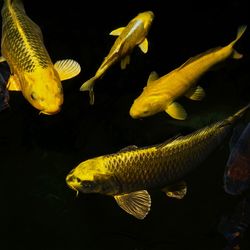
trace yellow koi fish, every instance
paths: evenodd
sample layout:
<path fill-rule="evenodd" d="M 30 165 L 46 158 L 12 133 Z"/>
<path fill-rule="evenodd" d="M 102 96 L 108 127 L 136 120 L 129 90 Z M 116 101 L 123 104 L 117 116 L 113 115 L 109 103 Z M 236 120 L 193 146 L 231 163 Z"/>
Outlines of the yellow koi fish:
<path fill-rule="evenodd" d="M 250 104 L 248 104 L 233 115 L 227 118 L 200 129 L 188 135 L 174 137 L 161 144 L 145 147 L 129 146 L 116 153 L 95 157 L 82 162 L 67 175 L 66 182 L 70 188 L 78 192 L 87 193 L 96 193 L 113 196 L 120 207 L 130 214 L 139 219 L 144 219 L 151 207 L 151 199 L 147 190 L 160 189 L 165 192 L 168 196 L 180 199 L 185 196 L 187 189 L 185 183 L 181 180 L 206 159 L 223 141 L 231 131 L 236 121 L 250 108 Z"/>
<path fill-rule="evenodd" d="M 201 100 L 205 97 L 205 92 L 201 86 L 197 86 L 196 84 L 200 77 L 215 65 L 229 58 L 239 59 L 243 57 L 234 48 L 235 43 L 237 42 L 246 30 L 246 26 L 239 27 L 236 39 L 226 46 L 211 49 L 188 60 L 178 68 L 159 78 L 155 71 L 152 72 L 148 78 L 147 85 L 143 90 L 139 97 L 136 98 L 129 111 L 131 117 L 136 119 L 137 118 L 147 117 L 155 114 L 164 111 L 173 118 L 181 120 L 185 120 L 187 116 L 185 109 L 175 100 L 183 96 L 185 96 L 192 100 Z"/>
<path fill-rule="evenodd" d="M 152 11 L 148 11 L 140 13 L 135 17 L 131 20 L 126 27 L 122 27 L 114 30 L 109 34 L 114 36 L 118 36 L 108 54 L 105 58 L 101 65 L 96 72 L 94 77 L 91 78 L 80 86 L 80 91 L 89 91 L 90 100 L 90 104 L 93 105 L 94 103 L 94 93 L 93 89 L 95 81 L 103 76 L 107 70 L 114 64 L 119 61 L 121 61 L 121 69 L 125 69 L 128 64 L 129 64 L 130 60 L 130 55 L 135 47 L 138 45 L 142 52 L 147 53 L 148 49 L 148 41 L 146 37 L 151 26 L 151 24 L 154 18 L 154 15 Z"/>
<path fill-rule="evenodd" d="M 61 106 L 63 102 L 63 90 L 60 82 L 63 80 L 69 79 L 79 74 L 81 69 L 79 64 L 71 59 L 58 61 L 53 65 L 49 55 L 44 45 L 43 40 L 42 33 L 39 27 L 27 16 L 23 5 L 20 0 L 5 0 L 1 11 L 2 17 L 2 31 L 1 50 L 2 56 L 1 61 L 6 60 L 10 67 L 11 73 L 7 86 L 8 90 L 22 91 L 23 96 L 28 100 L 30 104 L 42 113 L 50 115 L 54 114 L 60 111 Z"/>

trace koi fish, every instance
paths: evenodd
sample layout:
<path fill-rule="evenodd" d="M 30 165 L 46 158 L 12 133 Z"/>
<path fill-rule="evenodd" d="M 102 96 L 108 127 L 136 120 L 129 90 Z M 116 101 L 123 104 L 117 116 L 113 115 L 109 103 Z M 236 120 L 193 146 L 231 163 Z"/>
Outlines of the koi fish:
<path fill-rule="evenodd" d="M 237 130 L 234 132 L 231 140 L 232 142 L 232 147 L 226 166 L 224 174 L 224 189 L 228 194 L 237 195 L 241 194 L 241 193 L 250 188 L 250 122 L 244 129 L 239 138 Z M 236 136 L 239 139 L 235 139 Z"/>
<path fill-rule="evenodd" d="M 59 112 L 63 103 L 63 91 L 61 81 L 69 79 L 79 74 L 81 69 L 79 64 L 75 61 L 70 59 L 57 61 L 53 66 L 53 64 L 43 42 L 42 33 L 38 25 L 31 20 L 26 14 L 23 4 L 20 0 L 5 0 L 1 11 L 2 17 L 2 32 L 1 49 L 2 57 L 0 61 L 6 60 L 11 70 L 11 75 L 8 80 L 7 89 L 15 91 L 21 91 L 23 95 L 30 104 L 44 114 L 51 115 Z"/>
<path fill-rule="evenodd" d="M 96 80 L 102 77 L 109 68 L 113 65 L 119 61 L 121 62 L 121 69 L 125 69 L 130 62 L 130 56 L 134 48 L 138 45 L 140 49 L 141 49 L 143 53 L 147 53 L 148 49 L 148 41 L 146 37 L 149 31 L 152 22 L 154 18 L 154 15 L 152 11 L 146 11 L 139 14 L 128 23 L 126 27 L 122 27 L 114 30 L 109 34 L 114 36 L 118 36 L 110 50 L 108 54 L 104 59 L 102 63 L 96 72 L 95 76 L 84 82 L 80 88 L 80 91 L 89 91 L 90 100 L 90 104 L 93 105 L 94 103 L 94 93 L 93 88 Z"/>
<path fill-rule="evenodd" d="M 185 183 L 182 181 L 186 174 L 193 170 L 202 162 L 206 159 L 211 152 L 219 146 L 231 130 L 235 122 L 250 108 L 250 103 L 233 115 L 221 121 L 212 124 L 185 136 L 176 136 L 161 144 L 145 147 L 129 146 L 116 153 L 95 157 L 84 161 L 74 168 L 66 177 L 66 182 L 69 187 L 77 192 L 88 193 L 98 193 L 113 196 L 120 207 L 130 214 L 139 219 L 144 219 L 150 210 L 151 204 L 151 198 L 147 190 L 158 189 L 162 189 L 168 196 L 180 199 L 184 197 L 187 189 Z"/>
<path fill-rule="evenodd" d="M 165 75 L 160 78 L 154 70 L 150 75 L 147 82 L 147 86 L 143 90 L 141 94 L 135 99 L 129 111 L 130 115 L 133 119 L 151 116 L 157 113 L 165 111 L 170 116 L 175 119 L 181 120 L 185 120 L 187 116 L 187 113 L 183 106 L 176 101 L 179 97 L 185 96 L 190 99 L 197 101 L 202 100 L 205 96 L 205 91 L 201 86 L 197 86 L 197 82 L 201 76 L 207 72 L 210 69 L 219 63 L 229 58 L 240 59 L 243 55 L 238 53 L 234 48 L 234 46 L 246 30 L 247 26 L 239 27 L 236 39 L 226 46 L 212 49 L 189 59 L 184 64 Z"/>

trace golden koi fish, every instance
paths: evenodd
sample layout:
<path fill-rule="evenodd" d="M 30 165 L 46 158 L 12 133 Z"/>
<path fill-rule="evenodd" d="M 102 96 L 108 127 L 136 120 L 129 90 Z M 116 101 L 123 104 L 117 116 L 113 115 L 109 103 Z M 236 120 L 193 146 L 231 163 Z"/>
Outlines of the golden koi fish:
<path fill-rule="evenodd" d="M 103 76 L 108 69 L 114 64 L 119 61 L 121 61 L 121 69 L 125 69 L 130 62 L 130 55 L 135 47 L 138 45 L 142 51 L 142 52 L 147 53 L 148 49 L 148 41 L 146 37 L 151 26 L 151 24 L 154 18 L 154 15 L 152 11 L 148 11 L 139 13 L 136 17 L 131 20 L 126 27 L 122 27 L 114 30 L 109 34 L 114 36 L 118 36 L 110 50 L 108 54 L 105 58 L 101 65 L 96 72 L 94 77 L 91 78 L 80 86 L 80 91 L 89 91 L 90 100 L 90 104 L 93 105 L 94 103 L 94 93 L 93 89 L 95 81 Z"/>
<path fill-rule="evenodd" d="M 246 30 L 246 26 L 239 27 L 236 39 L 226 46 L 211 49 L 203 53 L 191 58 L 178 68 L 159 78 L 155 71 L 152 72 L 148 78 L 147 85 L 143 90 L 139 97 L 136 98 L 129 111 L 131 117 L 136 119 L 137 118 L 147 117 L 155 114 L 164 111 L 173 118 L 181 120 L 185 120 L 187 116 L 185 109 L 175 100 L 183 96 L 185 96 L 192 100 L 201 100 L 205 97 L 205 92 L 201 86 L 195 85 L 201 76 L 214 66 L 228 58 L 240 59 L 243 56 L 237 52 L 234 48 L 235 43 L 237 42 Z"/>
<path fill-rule="evenodd" d="M 44 45 L 43 40 L 42 33 L 39 27 L 27 16 L 23 5 L 20 0 L 5 0 L 1 11 L 2 17 L 2 29 L 1 52 L 3 56 L 1 61 L 6 60 L 11 69 L 11 75 L 8 81 L 7 88 L 10 90 L 22 91 L 23 96 L 28 100 L 30 104 L 42 113 L 50 115 L 59 112 L 63 101 L 63 90 L 61 85 L 61 81 L 71 78 L 79 74 L 81 69 L 79 64 L 73 60 L 64 60 L 58 61 L 53 65 L 49 55 Z"/>
<path fill-rule="evenodd" d="M 130 214 L 139 219 L 143 219 L 148 214 L 151 204 L 151 199 L 147 190 L 158 189 L 162 189 L 168 196 L 182 199 L 186 193 L 186 186 L 184 182 L 180 182 L 186 174 L 193 170 L 203 161 L 208 157 L 210 153 L 220 145 L 231 130 L 235 122 L 250 108 L 249 104 L 233 115 L 223 120 L 212 124 L 185 136 L 177 136 L 161 144 L 152 146 L 139 148 L 135 146 L 130 146 L 116 153 L 93 158 L 82 162 L 67 175 L 66 180 L 69 187 L 77 192 L 88 193 L 98 193 L 113 196 L 120 207 Z"/>

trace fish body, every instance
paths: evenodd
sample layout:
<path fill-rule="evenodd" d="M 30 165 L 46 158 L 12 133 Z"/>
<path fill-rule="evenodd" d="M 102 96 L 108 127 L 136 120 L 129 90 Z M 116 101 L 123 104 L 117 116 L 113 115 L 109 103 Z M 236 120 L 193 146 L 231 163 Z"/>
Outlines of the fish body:
<path fill-rule="evenodd" d="M 238 195 L 242 193 L 250 188 L 250 122 L 247 125 L 236 142 L 233 146 L 228 159 L 225 170 L 224 177 L 224 188 L 227 193 L 234 195 Z"/>
<path fill-rule="evenodd" d="M 104 59 L 102 63 L 96 72 L 94 77 L 83 83 L 80 89 L 82 91 L 89 91 L 90 99 L 90 104 L 94 104 L 94 94 L 93 89 L 95 81 L 103 76 L 108 69 L 113 65 L 119 61 L 121 61 L 121 68 L 125 69 L 127 65 L 130 61 L 130 55 L 135 47 L 138 45 L 145 54 L 148 50 L 148 42 L 146 37 L 151 26 L 151 24 L 154 18 L 154 15 L 152 11 L 146 11 L 141 13 L 140 13 L 134 18 L 130 21 L 126 27 L 119 28 L 111 32 L 110 35 L 118 36 L 110 50 L 108 54 Z"/>
<path fill-rule="evenodd" d="M 176 196 L 174 185 L 182 180 L 184 176 L 192 170 L 204 160 L 224 139 L 228 134 L 234 123 L 250 106 L 250 104 L 233 115 L 224 120 L 203 128 L 185 136 L 178 136 L 168 140 L 164 143 L 152 146 L 139 148 L 135 146 L 128 147 L 116 153 L 97 157 L 84 161 L 71 171 L 66 178 L 67 185 L 74 190 L 86 193 L 99 193 L 114 196 L 117 202 L 123 209 L 137 218 L 143 219 L 149 211 L 151 202 L 150 196 L 146 190 L 167 188 L 165 190 L 169 196 Z M 185 194 L 185 186 L 183 185 L 178 191 L 181 195 Z M 168 190 L 170 184 L 172 190 Z"/>
<path fill-rule="evenodd" d="M 11 72 L 7 87 L 10 90 L 22 91 L 23 95 L 31 105 L 45 114 L 54 114 L 60 111 L 63 100 L 63 92 L 61 82 L 61 80 L 65 80 L 75 76 L 80 73 L 80 65 L 76 62 L 72 60 L 64 60 L 58 61 L 54 66 L 43 42 L 42 33 L 38 25 L 33 22 L 26 14 L 23 4 L 20 0 L 5 0 L 1 11 L 2 17 L 2 29 L 1 52 L 3 57 L 7 62 L 10 68 Z"/>
<path fill-rule="evenodd" d="M 246 30 L 246 26 L 239 27 L 236 39 L 226 46 L 212 49 L 204 53 L 198 55 L 190 59 L 176 69 L 161 77 L 158 76 L 156 72 L 153 71 L 150 75 L 148 79 L 147 85 L 142 92 L 134 101 L 129 112 L 131 117 L 136 119 L 153 115 L 160 112 L 164 111 L 174 119 L 185 120 L 187 116 L 185 109 L 176 101 L 179 97 L 185 96 L 192 100 L 201 100 L 205 97 L 205 92 L 201 86 L 197 86 L 197 82 L 200 78 L 203 75 L 210 69 L 221 62 L 225 61 L 228 57 L 239 59 L 243 56 L 237 52 L 234 48 L 235 43 L 237 42 Z"/>

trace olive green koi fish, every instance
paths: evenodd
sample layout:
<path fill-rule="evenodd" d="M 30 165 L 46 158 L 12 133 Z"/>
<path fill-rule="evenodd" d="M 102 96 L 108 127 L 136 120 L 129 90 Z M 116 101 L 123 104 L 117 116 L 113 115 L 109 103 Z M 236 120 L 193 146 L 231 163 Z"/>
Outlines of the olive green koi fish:
<path fill-rule="evenodd" d="M 67 175 L 66 182 L 70 188 L 78 192 L 87 193 L 98 193 L 113 196 L 120 207 L 130 214 L 139 219 L 144 219 L 150 209 L 151 203 L 151 199 L 147 190 L 162 189 L 168 196 L 182 199 L 186 193 L 186 186 L 182 179 L 186 174 L 193 170 L 206 159 L 212 151 L 216 149 L 223 141 L 232 129 L 235 122 L 250 108 L 250 103 L 233 115 L 221 121 L 212 124 L 185 136 L 177 136 L 168 140 L 162 144 L 146 147 L 129 146 L 116 153 L 96 157 L 82 162 Z"/>

